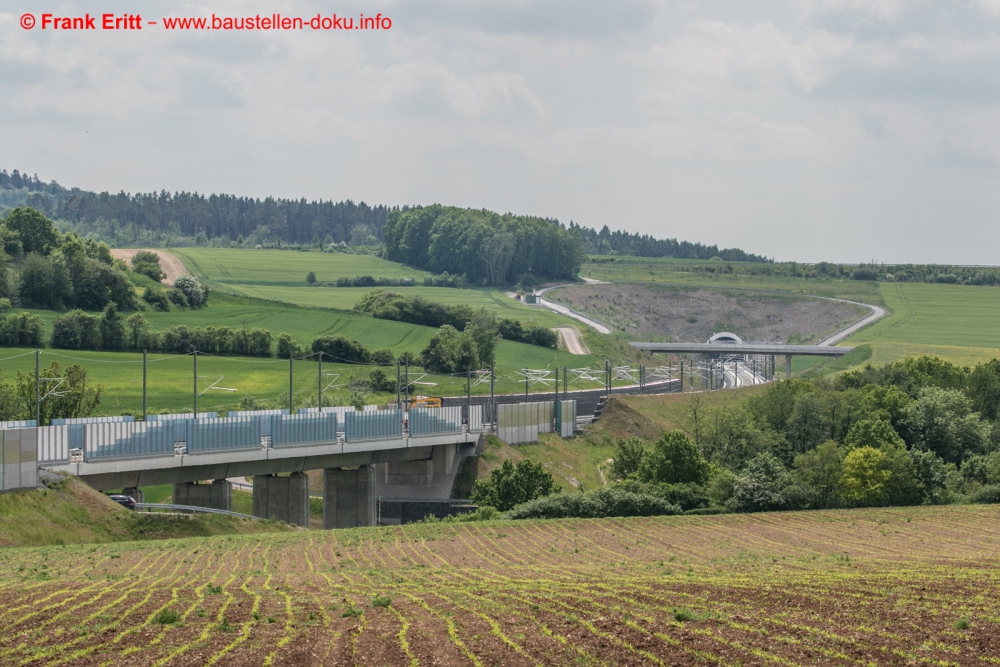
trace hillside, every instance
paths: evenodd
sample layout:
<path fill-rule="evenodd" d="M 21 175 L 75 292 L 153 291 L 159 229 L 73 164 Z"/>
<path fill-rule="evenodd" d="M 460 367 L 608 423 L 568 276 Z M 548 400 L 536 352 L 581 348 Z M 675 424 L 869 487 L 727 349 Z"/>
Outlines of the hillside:
<path fill-rule="evenodd" d="M 249 533 L 284 531 L 289 527 L 269 521 L 255 521 L 222 516 L 151 516 L 125 509 L 102 494 L 76 479 L 70 477 L 58 479 L 53 477 L 44 488 L 0 494 L 0 547 L 84 544 Z"/>

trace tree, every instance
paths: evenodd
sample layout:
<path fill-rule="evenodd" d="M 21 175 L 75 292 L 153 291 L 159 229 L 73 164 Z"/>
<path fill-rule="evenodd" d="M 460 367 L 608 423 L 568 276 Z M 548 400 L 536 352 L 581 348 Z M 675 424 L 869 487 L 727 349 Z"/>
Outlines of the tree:
<path fill-rule="evenodd" d="M 63 303 L 55 287 L 53 262 L 51 258 L 35 253 L 30 253 L 25 258 L 19 271 L 18 290 L 22 302 L 25 306 L 49 309 L 57 309 L 62 307 Z"/>
<path fill-rule="evenodd" d="M 283 333 L 278 336 L 277 343 L 277 357 L 281 359 L 286 359 L 290 357 L 297 357 L 302 356 L 303 351 L 301 345 L 289 334 Z"/>
<path fill-rule="evenodd" d="M 431 339 L 426 347 L 421 353 L 424 369 L 435 373 L 448 374 L 465 372 L 469 369 L 479 369 L 479 361 L 474 340 L 471 335 L 461 334 L 453 327 L 449 325 L 443 325 Z"/>
<path fill-rule="evenodd" d="M 306 281 L 309 285 L 313 285 L 315 284 L 317 280 L 316 276 L 314 272 L 310 271 L 311 272 L 308 272 L 306 277 Z"/>
<path fill-rule="evenodd" d="M 877 449 L 885 449 L 897 447 L 905 447 L 905 443 L 887 420 L 877 419 L 865 419 L 855 423 L 848 432 L 844 441 L 844 445 L 847 450 L 851 450 L 864 447 L 869 447 Z"/>
<path fill-rule="evenodd" d="M 101 337 L 101 345 L 102 349 L 112 351 L 119 351 L 125 349 L 125 327 L 122 320 L 122 317 L 115 302 L 109 302 L 102 313 L 99 326 Z"/>
<path fill-rule="evenodd" d="M 147 347 L 147 339 L 150 329 L 148 322 L 142 313 L 135 312 L 126 319 L 127 343 L 127 348 L 135 350 L 143 349 Z"/>
<path fill-rule="evenodd" d="M 34 208 L 14 208 L 4 221 L 6 228 L 17 234 L 21 246 L 24 253 L 36 253 L 45 257 L 59 245 L 59 235 L 50 221 Z"/>
<path fill-rule="evenodd" d="M 472 489 L 471 500 L 481 506 L 489 506 L 501 511 L 507 511 L 520 504 L 559 492 L 560 488 L 555 485 L 553 476 L 545 470 L 542 464 L 524 460 L 519 461 L 516 466 L 508 459 L 504 461 L 501 467 L 493 470 L 488 479 L 476 481 Z"/>
<path fill-rule="evenodd" d="M 794 406 L 787 422 L 788 439 L 794 451 L 798 453 L 806 452 L 814 448 L 829 437 L 829 424 L 822 395 L 815 392 L 799 394 L 795 400 Z"/>
<path fill-rule="evenodd" d="M 785 494 L 792 483 L 791 475 L 778 458 L 768 453 L 761 453 L 752 459 L 741 473 L 734 478 L 732 496 L 727 502 L 727 507 L 734 511 L 752 512 L 786 509 L 788 504 Z"/>
<path fill-rule="evenodd" d="M 913 448 L 932 450 L 946 462 L 959 463 L 967 457 L 987 451 L 990 438 L 990 426 L 980 420 L 979 415 L 973 412 L 971 401 L 958 390 L 929 387 L 920 391 L 919 398 L 908 406 L 903 421 L 903 427 Z"/>
<path fill-rule="evenodd" d="M 480 308 L 466 325 L 463 334 L 471 338 L 476 349 L 476 355 L 480 365 L 485 366 L 493 362 L 495 347 L 499 339 L 497 319 L 494 313 L 484 308 Z"/>
<path fill-rule="evenodd" d="M 140 251 L 135 254 L 131 260 L 132 269 L 135 273 L 139 273 L 159 282 L 165 277 L 165 273 L 161 270 L 160 258 L 157 253 L 149 251 Z"/>
<path fill-rule="evenodd" d="M 826 441 L 814 449 L 798 456 L 794 459 L 795 476 L 800 482 L 816 490 L 817 504 L 821 507 L 827 508 L 836 507 L 839 503 L 839 487 L 842 474 L 844 454 L 835 441 Z"/>
<path fill-rule="evenodd" d="M 85 350 L 98 350 L 101 346 L 100 318 L 88 314 L 78 309 L 58 317 L 53 320 L 50 343 L 54 348 Z"/>
<path fill-rule="evenodd" d="M 701 455 L 696 446 L 681 431 L 673 431 L 664 434 L 653 446 L 651 451 L 643 457 L 638 473 L 639 478 L 644 482 L 674 484 L 682 483 L 705 484 L 709 476 L 709 464 Z"/>
<path fill-rule="evenodd" d="M 515 243 L 513 235 L 507 232 L 497 232 L 483 240 L 480 246 L 480 255 L 485 272 L 486 282 L 490 285 L 497 285 L 504 282 L 515 250 Z"/>
<path fill-rule="evenodd" d="M 878 506 L 886 504 L 889 494 L 888 483 L 892 473 L 885 452 L 872 446 L 861 446 L 850 451 L 844 459 L 842 476 L 840 483 L 844 497 L 860 506 Z"/>
<path fill-rule="evenodd" d="M 639 438 L 631 437 L 626 439 L 620 438 L 616 439 L 616 448 L 611 469 L 611 473 L 614 479 L 623 480 L 635 475 L 639 470 L 646 452 L 644 445 Z"/>
<path fill-rule="evenodd" d="M 100 404 L 100 398 L 103 392 L 103 386 L 88 384 L 86 369 L 78 365 L 70 365 L 63 371 L 57 362 L 52 362 L 48 368 L 42 369 L 39 377 L 43 379 L 42 386 L 48 389 L 54 388 L 60 380 L 59 389 L 45 397 L 40 406 L 41 423 L 48 423 L 54 418 L 74 418 L 91 416 Z M 17 394 L 24 411 L 13 419 L 33 419 L 35 415 L 35 395 L 36 387 L 34 373 L 24 374 L 19 371 L 15 382 Z M 49 393 L 43 389 L 43 394 Z"/>
<path fill-rule="evenodd" d="M 182 292 L 191 308 L 199 308 L 206 304 L 207 298 L 207 290 L 194 278 L 188 275 L 184 275 L 177 278 L 174 282 L 174 288 Z"/>
<path fill-rule="evenodd" d="M 349 340 L 340 335 L 336 336 L 324 336 L 318 337 L 312 341 L 311 348 L 313 354 L 322 351 L 326 360 L 333 362 L 364 363 L 368 362 L 369 352 L 361 342 Z"/>

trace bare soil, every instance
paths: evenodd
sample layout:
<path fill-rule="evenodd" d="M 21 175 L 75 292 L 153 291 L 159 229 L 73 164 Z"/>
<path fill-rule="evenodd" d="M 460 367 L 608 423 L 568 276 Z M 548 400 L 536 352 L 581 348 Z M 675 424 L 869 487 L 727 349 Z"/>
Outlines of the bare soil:
<path fill-rule="evenodd" d="M 594 318 L 617 330 L 639 337 L 652 337 L 670 342 L 706 342 L 713 334 L 725 331 L 735 333 L 746 341 L 796 343 L 806 344 L 815 343 L 867 314 L 867 310 L 847 303 L 801 296 L 749 291 L 677 287 L 679 286 L 598 284 L 594 285 L 577 285 L 549 292 L 546 297 Z"/>
<path fill-rule="evenodd" d="M 180 259 L 174 255 L 162 249 L 144 248 L 117 248 L 111 250 L 112 256 L 117 259 L 121 259 L 129 263 L 134 255 L 140 252 L 151 252 L 157 255 L 160 259 L 160 267 L 167 276 L 162 282 L 168 286 L 172 286 L 175 279 L 183 275 L 189 275 L 189 273 Z"/>

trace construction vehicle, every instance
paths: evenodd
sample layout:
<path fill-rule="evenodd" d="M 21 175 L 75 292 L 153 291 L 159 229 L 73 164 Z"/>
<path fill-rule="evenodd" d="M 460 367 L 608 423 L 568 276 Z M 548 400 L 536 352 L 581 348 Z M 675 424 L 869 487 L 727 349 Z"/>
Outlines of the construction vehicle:
<path fill-rule="evenodd" d="M 409 400 L 409 408 L 439 408 L 443 406 L 442 397 L 423 396 L 411 396 Z"/>

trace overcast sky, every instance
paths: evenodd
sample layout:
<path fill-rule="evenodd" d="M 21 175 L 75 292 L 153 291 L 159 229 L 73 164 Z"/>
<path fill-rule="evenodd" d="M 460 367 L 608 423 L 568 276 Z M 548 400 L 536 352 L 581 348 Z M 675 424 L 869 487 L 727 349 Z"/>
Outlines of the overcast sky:
<path fill-rule="evenodd" d="M 441 203 L 555 217 L 563 221 L 737 247 L 788 261 L 897 261 L 1000 264 L 1000 0 L 804 0 L 793 2 L 662 0 L 459 0 L 158 2 L 0 0 L 0 168 L 17 168 L 69 186 L 111 191 L 188 190 L 404 204 Z M 42 11 L 67 16 L 132 10 L 138 5 L 145 21 L 175 16 L 386 14 L 394 23 L 386 32 L 167 32 L 160 24 L 135 32 L 55 32 L 40 29 Z M 19 26 L 22 13 L 34 13 L 40 22 L 32 31 Z"/>

